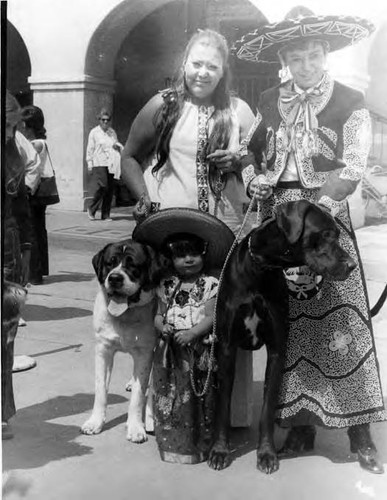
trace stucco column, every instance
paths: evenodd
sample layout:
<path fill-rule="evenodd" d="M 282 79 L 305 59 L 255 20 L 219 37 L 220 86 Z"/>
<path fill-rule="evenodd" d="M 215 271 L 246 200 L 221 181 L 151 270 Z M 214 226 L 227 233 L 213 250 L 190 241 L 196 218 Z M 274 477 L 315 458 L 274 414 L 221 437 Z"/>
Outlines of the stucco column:
<path fill-rule="evenodd" d="M 115 83 L 86 76 L 56 80 L 50 79 L 36 79 L 32 76 L 29 80 L 33 94 L 33 103 L 44 111 L 50 155 L 56 172 L 57 181 L 61 202 L 52 208 L 71 210 L 85 210 L 85 201 L 88 197 L 88 181 L 85 154 L 89 131 L 97 124 L 96 115 L 102 106 L 112 108 L 112 99 Z"/>

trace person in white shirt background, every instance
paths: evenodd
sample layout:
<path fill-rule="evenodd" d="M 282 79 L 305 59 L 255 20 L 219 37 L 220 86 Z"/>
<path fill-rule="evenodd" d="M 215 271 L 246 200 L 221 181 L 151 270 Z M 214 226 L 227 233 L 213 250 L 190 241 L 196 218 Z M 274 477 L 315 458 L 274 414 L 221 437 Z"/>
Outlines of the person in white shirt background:
<path fill-rule="evenodd" d="M 93 198 L 88 208 L 88 216 L 90 220 L 95 220 L 96 211 L 101 210 L 101 220 L 111 221 L 110 214 L 114 188 L 114 179 L 120 179 L 120 153 L 123 147 L 118 141 L 116 133 L 110 125 L 111 119 L 111 114 L 107 110 L 103 108 L 98 115 L 99 124 L 91 130 L 89 134 L 86 154 L 86 158 L 89 174 L 92 174 L 92 178 L 94 190 Z"/>

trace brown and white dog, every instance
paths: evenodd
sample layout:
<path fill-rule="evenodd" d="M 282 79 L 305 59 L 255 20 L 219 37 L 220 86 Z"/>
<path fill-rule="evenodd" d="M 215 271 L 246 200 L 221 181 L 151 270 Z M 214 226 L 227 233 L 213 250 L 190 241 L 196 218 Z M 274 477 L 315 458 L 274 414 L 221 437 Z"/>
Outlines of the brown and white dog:
<path fill-rule="evenodd" d="M 109 244 L 94 256 L 92 261 L 100 286 L 94 307 L 93 320 L 96 339 L 95 362 L 95 400 L 91 417 L 82 425 L 81 432 L 88 435 L 101 433 L 106 417 L 107 397 L 114 356 L 117 351 L 129 352 L 134 359 L 132 390 L 127 419 L 127 439 L 136 443 L 141 443 L 147 440 L 143 417 L 146 395 L 151 368 L 156 337 L 154 325 L 154 317 L 156 304 L 154 290 L 161 275 L 162 269 L 160 258 L 151 247 L 137 243 L 132 240 L 126 240 Z"/>

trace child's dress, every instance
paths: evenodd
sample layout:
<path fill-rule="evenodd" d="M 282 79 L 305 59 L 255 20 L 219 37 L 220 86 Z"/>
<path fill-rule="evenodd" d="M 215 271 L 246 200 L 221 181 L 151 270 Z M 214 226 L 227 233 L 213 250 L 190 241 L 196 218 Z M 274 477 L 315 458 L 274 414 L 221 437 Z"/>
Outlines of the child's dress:
<path fill-rule="evenodd" d="M 153 384 L 154 430 L 162 461 L 194 464 L 206 460 L 211 444 L 214 419 L 214 408 L 216 392 L 216 382 L 215 377 L 216 365 L 212 369 L 206 393 L 201 397 L 195 396 L 191 381 L 191 371 L 197 393 L 202 391 L 207 378 L 211 344 L 205 341 L 208 336 L 202 337 L 188 346 L 180 346 L 174 341 L 172 332 L 165 341 L 161 337 L 156 348 L 153 369 Z M 189 329 L 204 319 L 205 303 L 216 296 L 219 281 L 214 277 L 202 275 L 197 280 L 190 291 L 183 290 L 179 279 L 173 276 L 162 281 L 157 292 L 159 300 L 167 306 L 165 322 L 174 325 L 175 331 Z"/>

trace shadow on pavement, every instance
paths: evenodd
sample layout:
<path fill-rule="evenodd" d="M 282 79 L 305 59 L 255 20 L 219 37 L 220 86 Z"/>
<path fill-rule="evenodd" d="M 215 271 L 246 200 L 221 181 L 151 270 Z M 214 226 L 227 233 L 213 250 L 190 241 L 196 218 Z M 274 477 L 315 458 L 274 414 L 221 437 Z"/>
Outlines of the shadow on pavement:
<path fill-rule="evenodd" d="M 126 215 L 122 215 L 118 216 L 114 214 L 112 216 L 113 220 L 113 224 L 115 220 L 116 221 L 127 220 L 134 221 L 134 219 L 132 215 L 130 214 Z"/>
<path fill-rule="evenodd" d="M 93 448 L 73 441 L 81 435 L 79 425 L 71 425 L 49 422 L 47 421 L 91 411 L 95 395 L 79 393 L 72 396 L 59 396 L 41 403 L 18 410 L 12 424 L 15 435 L 13 439 L 3 442 L 3 466 L 4 470 L 21 469 L 30 469 L 40 467 L 50 462 L 76 456 L 86 455 L 93 453 Z M 117 404 L 127 401 L 124 397 L 112 394 L 108 398 L 108 405 Z M 126 414 L 121 418 L 126 418 Z"/>
<path fill-rule="evenodd" d="M 90 316 L 93 314 L 91 310 L 73 307 L 60 307 L 56 308 L 30 304 L 25 304 L 23 311 L 23 315 L 24 319 L 28 322 L 35 321 L 44 321 L 63 320 L 76 318 Z"/>
<path fill-rule="evenodd" d="M 104 432 L 115 427 L 124 423 L 126 423 L 128 414 L 126 412 L 124 413 L 114 418 L 115 419 L 108 420 L 104 426 L 103 430 Z"/>
<path fill-rule="evenodd" d="M 323 457 L 336 464 L 352 463 L 357 462 L 357 455 L 350 453 L 350 446 L 346 428 L 340 429 L 329 429 L 320 427 L 316 427 L 317 432 L 315 442 L 315 446 L 313 451 L 303 453 L 297 457 L 310 457 L 314 456 Z M 253 411 L 253 420 L 250 428 L 233 428 L 230 435 L 231 453 L 231 458 L 232 462 L 245 455 L 255 450 L 258 442 L 258 428 L 263 396 L 263 381 L 255 381 L 253 387 L 254 400 Z M 386 426 L 385 422 L 371 424 L 371 435 L 377 447 L 379 456 L 383 463 L 387 463 L 387 435 L 385 431 Z M 276 449 L 278 450 L 282 447 L 287 435 L 288 430 L 275 425 L 274 438 Z M 387 407 L 387 398 L 384 399 L 385 407 Z M 279 460 L 290 460 L 293 458 L 283 458 Z"/>
<path fill-rule="evenodd" d="M 44 278 L 44 283 L 47 284 L 66 282 L 77 282 L 92 281 L 95 276 L 93 273 L 69 272 L 64 272 L 63 274 L 51 275 Z"/>

